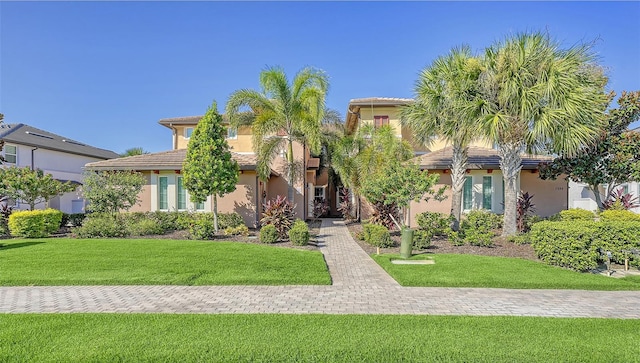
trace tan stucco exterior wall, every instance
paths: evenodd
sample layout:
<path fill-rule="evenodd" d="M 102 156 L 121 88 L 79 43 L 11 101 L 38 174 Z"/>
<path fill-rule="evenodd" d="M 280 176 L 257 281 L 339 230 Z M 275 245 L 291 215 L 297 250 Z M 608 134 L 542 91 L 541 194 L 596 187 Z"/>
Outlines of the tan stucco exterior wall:
<path fill-rule="evenodd" d="M 242 153 L 247 152 L 253 152 L 253 146 L 251 128 L 248 126 L 242 126 L 238 128 L 237 137 L 232 139 L 228 137 L 227 141 L 230 147 L 231 151 L 236 152 Z M 195 128 L 196 124 L 192 125 L 187 125 L 175 126 L 177 133 L 177 149 L 183 149 L 187 148 L 189 140 L 188 138 L 185 138 L 185 128 Z"/>
<path fill-rule="evenodd" d="M 567 209 L 568 195 L 568 182 L 562 178 L 555 180 L 541 180 L 538 173 L 532 173 L 528 170 L 523 170 L 520 177 L 520 190 L 533 195 L 532 201 L 535 205 L 536 210 L 535 214 L 544 217 L 548 217 L 561 211 Z"/>
<path fill-rule="evenodd" d="M 256 172 L 251 171 L 243 171 L 239 176 L 238 182 L 236 185 L 236 190 L 218 199 L 218 212 L 225 213 L 237 212 L 244 220 L 246 225 L 250 227 L 255 227 L 257 220 L 260 216 L 256 214 L 257 192 L 259 188 Z"/>
<path fill-rule="evenodd" d="M 142 191 L 138 194 L 138 198 L 139 202 L 130 209 L 131 212 L 146 212 L 151 210 L 151 192 L 150 171 L 145 171 L 140 173 L 145 177 L 145 184 L 143 187 Z"/>
<path fill-rule="evenodd" d="M 416 202 L 411 201 L 409 208 L 409 214 L 410 216 L 409 221 L 410 227 L 417 227 L 416 219 L 416 215 L 427 211 L 432 212 L 437 212 L 447 214 L 451 213 L 451 179 L 450 174 L 444 174 L 442 170 L 435 170 L 431 173 L 439 174 L 440 178 L 438 184 L 435 185 L 433 189 L 437 191 L 439 189 L 443 186 L 447 186 L 445 193 L 446 199 L 442 201 L 438 201 L 432 198 L 428 202 L 423 200 Z"/>

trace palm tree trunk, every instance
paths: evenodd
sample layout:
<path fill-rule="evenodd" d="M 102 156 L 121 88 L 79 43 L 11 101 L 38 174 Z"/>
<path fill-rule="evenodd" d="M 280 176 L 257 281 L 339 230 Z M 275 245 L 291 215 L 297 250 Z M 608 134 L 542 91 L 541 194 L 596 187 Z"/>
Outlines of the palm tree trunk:
<path fill-rule="evenodd" d="M 218 221 L 217 202 L 217 195 L 215 194 L 213 194 L 213 206 L 214 226 L 214 233 L 217 234 L 218 234 Z"/>
<path fill-rule="evenodd" d="M 292 139 L 288 138 L 287 162 L 288 164 L 288 197 L 288 201 L 295 204 L 294 197 L 294 172 L 295 174 L 294 165 L 293 148 L 292 143 Z"/>
<path fill-rule="evenodd" d="M 460 223 L 462 204 L 462 195 L 464 184 L 467 161 L 467 152 L 468 148 L 463 148 L 459 145 L 453 145 L 453 152 L 451 170 L 452 196 L 451 214 L 454 218 L 451 227 L 453 231 L 458 231 Z"/>
<path fill-rule="evenodd" d="M 522 167 L 521 162 L 521 157 L 520 153 L 521 145 L 513 143 L 511 144 L 502 144 L 499 149 L 500 161 L 500 165 L 503 175 L 505 185 L 504 188 L 504 208 L 503 229 L 502 236 L 511 236 L 517 234 L 517 200 L 518 196 L 517 179 Z"/>
<path fill-rule="evenodd" d="M 598 210 L 601 210 L 602 208 L 602 199 L 599 188 L 599 184 L 594 184 L 596 185 L 589 185 L 589 187 L 594 194 L 596 205 Z"/>

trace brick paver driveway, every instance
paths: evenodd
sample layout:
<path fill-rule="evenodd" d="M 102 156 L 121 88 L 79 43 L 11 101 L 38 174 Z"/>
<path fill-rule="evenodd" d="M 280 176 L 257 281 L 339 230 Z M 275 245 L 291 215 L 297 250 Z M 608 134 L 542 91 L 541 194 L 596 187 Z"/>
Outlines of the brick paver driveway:
<path fill-rule="evenodd" d="M 458 288 L 417 288 L 401 287 L 356 244 L 341 221 L 325 219 L 321 229 L 321 250 L 325 256 L 333 281 L 332 286 L 79 286 L 43 287 L 0 287 L 0 313 L 21 313 L 44 312 L 51 313 L 98 312 L 148 313 L 152 312 L 181 313 L 272 313 L 399 314 L 478 315 L 510 315 L 523 316 L 640 318 L 640 291 L 609 292 L 570 290 L 533 290 Z"/>

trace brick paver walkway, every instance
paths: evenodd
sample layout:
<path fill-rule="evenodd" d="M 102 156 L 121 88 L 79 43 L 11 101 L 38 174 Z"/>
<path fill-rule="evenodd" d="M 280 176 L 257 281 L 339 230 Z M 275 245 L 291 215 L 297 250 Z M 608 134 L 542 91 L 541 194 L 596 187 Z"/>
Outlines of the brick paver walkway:
<path fill-rule="evenodd" d="M 60 312 L 65 313 L 81 312 L 172 313 L 271 313 L 394 314 L 486 315 L 544 316 L 555 317 L 599 317 L 640 318 L 640 292 L 627 291 L 613 292 L 566 290 L 532 290 L 457 288 L 413 288 L 401 287 L 392 279 L 357 246 L 340 220 L 324 220 L 321 230 L 321 246 L 334 282 L 332 286 L 74 286 L 48 287 L 0 287 L 0 313 Z"/>

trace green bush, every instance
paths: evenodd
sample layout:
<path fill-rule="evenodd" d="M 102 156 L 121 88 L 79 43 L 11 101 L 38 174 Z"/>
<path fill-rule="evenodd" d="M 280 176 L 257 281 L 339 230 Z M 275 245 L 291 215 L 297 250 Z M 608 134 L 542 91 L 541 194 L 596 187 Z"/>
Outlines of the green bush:
<path fill-rule="evenodd" d="M 601 221 L 640 221 L 640 214 L 637 214 L 628 210 L 613 210 L 611 209 L 600 212 L 599 216 Z"/>
<path fill-rule="evenodd" d="M 530 237 L 529 232 L 521 234 L 515 235 L 508 237 L 508 241 L 518 245 L 530 244 Z"/>
<path fill-rule="evenodd" d="M 443 213 L 433 212 L 424 212 L 416 215 L 416 221 L 420 229 L 428 231 L 433 235 L 447 235 L 454 218 L 452 215 L 448 215 Z"/>
<path fill-rule="evenodd" d="M 271 224 L 267 224 L 260 229 L 260 237 L 259 235 L 260 242 L 265 243 L 269 243 L 269 244 L 277 242 L 279 238 L 279 234 L 275 226 Z"/>
<path fill-rule="evenodd" d="M 152 212 L 145 213 L 145 219 L 150 220 L 156 223 L 163 232 L 156 234 L 163 234 L 167 232 L 171 232 L 179 229 L 178 226 L 177 221 L 181 212 L 171 212 L 156 211 Z M 151 223 L 145 222 L 149 225 Z"/>
<path fill-rule="evenodd" d="M 463 238 L 464 242 L 472 245 L 489 247 L 493 245 L 492 238 L 495 236 L 493 230 L 501 227 L 502 218 L 498 215 L 484 210 L 473 210 L 467 214 L 461 223 L 459 237 Z"/>
<path fill-rule="evenodd" d="M 176 223 L 176 230 L 188 230 L 193 224 L 197 218 L 200 213 L 182 212 L 177 212 Z"/>
<path fill-rule="evenodd" d="M 367 228 L 365 230 L 365 241 L 371 245 L 378 247 L 390 247 L 394 245 L 393 241 L 391 239 L 389 231 L 385 226 L 374 224 L 366 224 Z"/>
<path fill-rule="evenodd" d="M 362 233 L 363 240 L 366 242 L 368 242 L 370 238 L 371 231 L 376 228 L 376 225 L 371 223 L 366 223 L 362 225 L 363 230 Z"/>
<path fill-rule="evenodd" d="M 162 225 L 158 220 L 152 219 L 143 219 L 128 225 L 129 234 L 133 236 L 161 235 L 165 233 L 165 230 Z"/>
<path fill-rule="evenodd" d="M 464 231 L 464 242 L 471 245 L 478 246 L 488 247 L 493 246 L 493 242 L 492 238 L 494 237 L 494 233 L 492 231 L 480 230 L 471 228 Z"/>
<path fill-rule="evenodd" d="M 237 227 L 245 225 L 243 218 L 237 213 L 234 212 L 230 213 L 218 213 L 218 224 L 220 229 L 225 229 L 231 227 Z"/>
<path fill-rule="evenodd" d="M 461 246 L 465 245 L 465 241 L 463 237 L 460 232 L 452 230 L 448 232 L 447 236 L 450 243 L 455 246 Z"/>
<path fill-rule="evenodd" d="M 308 244 L 310 238 L 309 229 L 307 223 L 301 220 L 296 220 L 291 228 L 288 233 L 289 239 L 292 244 L 300 246 L 303 246 Z"/>
<path fill-rule="evenodd" d="M 416 230 L 414 231 L 413 242 L 413 247 L 416 249 L 427 249 L 431 244 L 432 238 L 433 236 L 431 232 L 427 230 Z"/>
<path fill-rule="evenodd" d="M 108 214 L 103 215 L 95 213 L 91 213 L 83 222 L 82 226 L 73 228 L 72 233 L 79 238 L 100 238 L 125 237 L 129 235 L 129 230 L 125 221 L 125 217 L 120 215 L 115 218 Z"/>
<path fill-rule="evenodd" d="M 224 235 L 237 235 L 248 236 L 249 234 L 249 230 L 247 226 L 245 225 L 239 225 L 241 226 L 233 227 L 228 227 L 224 229 Z"/>
<path fill-rule="evenodd" d="M 14 212 L 9 216 L 8 227 L 12 235 L 20 237 L 33 238 L 37 238 L 46 237 L 50 234 L 59 230 L 62 218 L 62 212 L 54 209 L 47 209 L 45 210 L 21 211 Z"/>
<path fill-rule="evenodd" d="M 594 212 L 587 210 L 581 209 L 575 208 L 577 209 L 572 209 L 564 210 L 560 212 L 560 219 L 563 221 L 574 221 L 578 220 L 583 221 L 592 221 L 596 218 Z"/>
<path fill-rule="evenodd" d="M 627 221 L 607 220 L 596 224 L 598 228 L 592 237 L 594 245 L 603 252 L 608 251 L 612 253 L 612 261 L 620 264 L 624 263 L 625 258 L 629 258 L 632 265 L 638 265 L 640 262 L 640 257 L 626 252 L 635 249 L 640 249 L 640 221 Z M 602 256 L 601 259 L 606 258 Z"/>
<path fill-rule="evenodd" d="M 85 214 L 83 213 L 79 213 L 71 214 L 63 213 L 61 221 L 60 227 L 65 227 L 70 223 L 73 227 L 77 227 L 82 225 L 82 223 L 85 218 Z"/>
<path fill-rule="evenodd" d="M 207 240 L 215 238 L 215 228 L 213 218 L 207 215 L 196 219 L 190 226 L 189 231 L 191 238 L 201 240 Z"/>
<path fill-rule="evenodd" d="M 597 222 L 591 221 L 578 221 L 568 222 L 542 222 L 535 224 L 530 232 L 531 244 L 539 258 L 547 264 L 564 267 L 580 271 L 597 268 L 599 258 L 598 247 L 593 241 L 597 231 Z"/>

